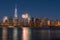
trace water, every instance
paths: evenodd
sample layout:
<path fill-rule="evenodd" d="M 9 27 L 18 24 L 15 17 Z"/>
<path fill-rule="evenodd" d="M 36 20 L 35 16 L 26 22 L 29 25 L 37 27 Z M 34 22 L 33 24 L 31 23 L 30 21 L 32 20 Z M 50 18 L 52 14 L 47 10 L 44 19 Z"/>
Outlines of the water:
<path fill-rule="evenodd" d="M 27 40 L 60 40 L 60 29 L 57 29 L 57 28 L 56 29 L 54 28 L 51 29 L 51 28 L 27 28 L 27 30 L 25 30 L 26 29 L 26 26 L 25 29 L 24 28 L 17 28 L 17 31 L 19 31 L 17 32 L 17 40 L 25 40 L 23 39 L 24 37 L 23 37 L 23 30 L 27 31 L 25 38 L 27 38 Z M 7 35 L 6 36 L 7 36 L 7 40 L 13 40 L 13 30 L 14 30 L 14 28 L 7 28 Z M 0 28 L 0 40 L 2 40 L 2 31 L 4 29 Z M 28 30 L 28 31 L 27 30 Z"/>
<path fill-rule="evenodd" d="M 14 27 L 13 32 L 13 40 L 17 40 L 18 31 L 17 27 Z"/>

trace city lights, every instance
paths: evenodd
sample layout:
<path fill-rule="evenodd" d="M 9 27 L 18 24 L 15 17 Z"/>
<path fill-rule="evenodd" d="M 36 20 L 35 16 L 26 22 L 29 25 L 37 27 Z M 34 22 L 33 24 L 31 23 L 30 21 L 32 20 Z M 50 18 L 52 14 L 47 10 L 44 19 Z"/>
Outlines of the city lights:
<path fill-rule="evenodd" d="M 8 21 L 8 17 L 6 16 L 4 16 L 3 21 L 4 24 L 7 19 Z"/>
<path fill-rule="evenodd" d="M 27 19 L 29 16 L 27 13 L 26 14 L 22 14 L 22 18 L 23 18 Z"/>
<path fill-rule="evenodd" d="M 59 28 L 60 24 L 60 20 L 50 20 L 49 18 L 49 20 L 46 18 L 41 19 L 43 18 L 39 19 L 41 18 L 33 18 L 28 15 L 30 14 L 22 14 L 22 18 L 24 19 L 21 19 L 17 17 L 17 19 L 13 18 L 14 17 L 10 18 L 12 17 L 8 18 L 7 16 L 4 16 L 1 22 L 0 26 L 7 26 L 11 27 L 9 26 L 13 27 L 16 26 L 21 27 L 19 26 L 24 26 L 25 23 L 26 25 L 25 26 L 29 25 L 27 26 L 32 27 L 33 24 L 33 27 L 40 26 L 38 27 L 45 26 L 49 26 L 47 27 L 52 26 L 58 26 Z M 23 20 L 25 21 L 20 21 Z"/>
<path fill-rule="evenodd" d="M 48 19 L 44 17 L 40 18 L 35 18 L 30 16 L 29 13 L 25 13 L 20 16 L 22 17 L 20 17 L 16 14 L 18 13 L 17 10 L 17 6 L 15 6 L 14 15 L 14 17 L 10 17 L 4 16 L 2 20 L 1 21 L 0 25 L 1 27 L 4 26 L 13 27 L 11 28 L 19 26 L 18 27 L 20 27 L 20 26 L 25 27 L 23 26 L 29 27 L 33 27 L 31 26 L 36 27 L 41 27 L 46 26 L 50 27 L 51 26 L 60 27 L 60 20 L 54 20 Z"/>

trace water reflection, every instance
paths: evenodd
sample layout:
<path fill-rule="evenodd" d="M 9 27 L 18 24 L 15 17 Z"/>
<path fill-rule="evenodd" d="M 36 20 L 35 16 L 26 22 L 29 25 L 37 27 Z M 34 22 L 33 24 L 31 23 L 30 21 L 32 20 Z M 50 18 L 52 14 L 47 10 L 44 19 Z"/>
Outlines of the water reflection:
<path fill-rule="evenodd" d="M 15 27 L 14 26 L 13 33 L 13 40 L 17 40 L 17 35 L 18 37 L 17 32 L 18 34 L 18 29 Z"/>
<path fill-rule="evenodd" d="M 50 40 L 50 30 L 45 30 L 37 28 L 36 30 L 36 28 L 32 28 L 31 34 L 32 32 L 31 36 L 31 40 Z"/>
<path fill-rule="evenodd" d="M 50 35 L 51 33 L 51 40 L 60 40 L 60 30 L 51 30 L 50 33 L 51 31 Z"/>
<path fill-rule="evenodd" d="M 4 27 L 2 29 L 2 40 L 7 40 L 7 29 L 8 28 Z"/>
<path fill-rule="evenodd" d="M 23 27 L 25 28 L 17 28 L 17 32 L 18 30 L 17 35 L 17 40 L 56 40 L 60 39 L 60 30 L 56 29 L 57 30 L 52 29 L 54 30 L 49 29 L 45 29 L 37 28 L 29 28 Z M 5 28 L 7 29 L 7 33 L 6 37 L 7 35 L 7 40 L 13 40 L 14 39 L 13 36 L 13 32 L 14 28 Z M 3 28 L 0 28 L 0 40 L 2 40 L 2 39 L 3 34 L 2 36 L 3 32 L 2 33 Z"/>
<path fill-rule="evenodd" d="M 25 27 L 24 27 L 22 29 L 22 40 L 29 40 L 29 31 L 30 33 L 29 28 Z"/>
<path fill-rule="evenodd" d="M 7 40 L 13 40 L 13 28 L 7 28 Z"/>
<path fill-rule="evenodd" d="M 2 28 L 0 28 L 0 40 L 2 40 Z"/>

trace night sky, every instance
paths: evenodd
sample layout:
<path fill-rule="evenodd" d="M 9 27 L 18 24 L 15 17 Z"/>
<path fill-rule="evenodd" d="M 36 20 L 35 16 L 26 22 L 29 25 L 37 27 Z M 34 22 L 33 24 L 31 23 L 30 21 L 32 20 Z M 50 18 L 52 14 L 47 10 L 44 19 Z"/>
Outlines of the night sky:
<path fill-rule="evenodd" d="M 14 12 L 15 4 L 17 4 L 18 14 L 18 16 L 20 16 L 25 13 L 29 13 L 29 15 L 31 15 L 33 17 L 42 17 L 42 16 L 53 19 L 60 19 L 60 0 L 0 0 L 0 19 L 4 16 L 9 16 L 7 17 L 12 16 L 14 16 Z"/>

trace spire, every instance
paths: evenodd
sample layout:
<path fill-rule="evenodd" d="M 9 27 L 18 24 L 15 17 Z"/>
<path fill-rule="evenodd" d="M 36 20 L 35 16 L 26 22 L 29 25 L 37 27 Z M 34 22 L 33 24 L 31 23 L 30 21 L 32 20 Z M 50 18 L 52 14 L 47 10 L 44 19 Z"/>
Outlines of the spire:
<path fill-rule="evenodd" d="M 17 4 L 15 4 L 15 8 L 14 17 L 17 18 L 18 17 L 17 14 Z"/>

